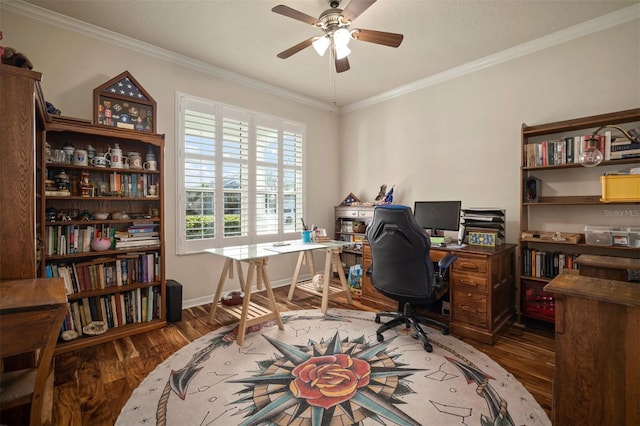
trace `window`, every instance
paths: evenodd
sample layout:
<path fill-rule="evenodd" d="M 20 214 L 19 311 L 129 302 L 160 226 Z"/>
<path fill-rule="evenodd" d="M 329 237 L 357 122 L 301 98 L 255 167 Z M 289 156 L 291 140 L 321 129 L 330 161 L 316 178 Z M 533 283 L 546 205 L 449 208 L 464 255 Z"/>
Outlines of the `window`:
<path fill-rule="evenodd" d="M 177 191 L 177 254 L 195 253 L 208 248 L 295 238 L 300 230 L 303 213 L 303 201 L 304 125 L 181 94 L 178 94 L 177 174 L 178 178 Z"/>

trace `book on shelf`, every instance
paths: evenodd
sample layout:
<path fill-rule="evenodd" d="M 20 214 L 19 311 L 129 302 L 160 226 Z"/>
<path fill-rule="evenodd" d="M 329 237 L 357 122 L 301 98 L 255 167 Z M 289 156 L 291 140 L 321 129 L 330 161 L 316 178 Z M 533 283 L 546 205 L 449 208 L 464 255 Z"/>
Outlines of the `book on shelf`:
<path fill-rule="evenodd" d="M 45 192 L 45 196 L 56 197 L 61 196 L 59 197 L 67 196 L 71 196 L 71 192 L 68 190 L 46 190 Z"/>
<path fill-rule="evenodd" d="M 116 240 L 124 240 L 122 241 L 137 239 L 142 239 L 152 237 L 158 237 L 160 232 L 149 230 L 151 231 L 140 232 L 118 231 L 115 232 L 115 236 Z"/>
<path fill-rule="evenodd" d="M 161 243 L 158 237 L 149 237 L 145 238 L 122 240 L 117 240 L 115 244 L 116 249 L 125 248 L 141 247 L 150 246 L 155 246 Z"/>

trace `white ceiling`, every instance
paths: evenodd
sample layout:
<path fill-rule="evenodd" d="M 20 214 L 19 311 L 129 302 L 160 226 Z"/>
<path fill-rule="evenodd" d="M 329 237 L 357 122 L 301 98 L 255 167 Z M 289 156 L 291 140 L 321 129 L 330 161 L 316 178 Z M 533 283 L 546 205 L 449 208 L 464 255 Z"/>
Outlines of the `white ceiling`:
<path fill-rule="evenodd" d="M 612 0 L 379 0 L 355 19 L 351 27 L 405 34 L 399 49 L 358 41 L 351 41 L 350 70 L 336 75 L 328 55 L 320 58 L 311 46 L 285 60 L 277 58 L 276 54 L 306 39 L 320 34 L 320 30 L 296 20 L 271 12 L 273 6 L 283 4 L 316 18 L 329 7 L 326 0 L 34 0 L 25 0 L 32 4 L 209 64 L 328 104 L 347 105 L 381 94 L 557 32 L 640 2 Z M 343 0 L 342 9 L 350 0 Z"/>

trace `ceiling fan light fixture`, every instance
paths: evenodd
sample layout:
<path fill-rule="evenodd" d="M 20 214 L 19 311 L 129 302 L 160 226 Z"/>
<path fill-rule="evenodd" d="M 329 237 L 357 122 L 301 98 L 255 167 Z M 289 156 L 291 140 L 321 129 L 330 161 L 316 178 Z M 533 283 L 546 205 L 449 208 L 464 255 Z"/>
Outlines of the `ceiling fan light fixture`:
<path fill-rule="evenodd" d="M 345 28 L 340 28 L 334 32 L 333 37 L 336 47 L 347 47 L 348 44 L 351 38 L 351 35 L 349 31 Z"/>
<path fill-rule="evenodd" d="M 320 56 L 323 56 L 330 44 L 329 38 L 326 36 L 321 36 L 323 37 L 318 37 L 313 40 L 312 45 L 316 51 Z"/>
<path fill-rule="evenodd" d="M 335 47 L 336 59 L 340 60 L 343 59 L 348 56 L 351 52 L 351 50 L 345 45 L 340 45 L 336 44 Z"/>

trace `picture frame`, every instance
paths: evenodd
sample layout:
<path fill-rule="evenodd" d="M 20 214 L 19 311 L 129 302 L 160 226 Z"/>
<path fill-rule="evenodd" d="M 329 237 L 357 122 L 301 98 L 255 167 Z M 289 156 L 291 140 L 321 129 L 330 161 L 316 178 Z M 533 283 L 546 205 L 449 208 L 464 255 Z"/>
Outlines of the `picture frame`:
<path fill-rule="evenodd" d="M 468 233 L 468 243 L 469 245 L 489 247 L 494 247 L 497 245 L 497 241 L 498 233 L 488 232 L 478 232 L 472 231 Z"/>
<path fill-rule="evenodd" d="M 94 124 L 152 133 L 156 133 L 156 102 L 149 94 L 127 70 L 94 89 L 93 94 L 93 118 Z"/>

